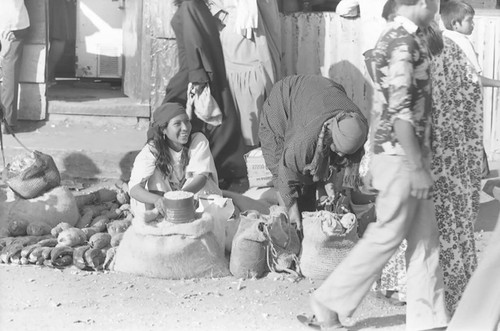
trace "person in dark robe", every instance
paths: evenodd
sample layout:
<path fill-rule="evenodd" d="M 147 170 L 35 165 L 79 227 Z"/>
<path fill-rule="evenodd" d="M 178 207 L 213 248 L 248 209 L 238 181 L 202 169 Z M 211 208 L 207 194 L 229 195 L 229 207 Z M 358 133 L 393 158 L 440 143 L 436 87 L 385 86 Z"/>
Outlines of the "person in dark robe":
<path fill-rule="evenodd" d="M 212 95 L 223 113 L 222 125 L 215 127 L 202 121 L 193 114 L 192 122 L 194 131 L 200 131 L 207 137 L 215 163 L 219 178 L 227 182 L 246 176 L 246 168 L 243 156 L 245 150 L 238 115 L 236 111 L 226 76 L 223 52 L 219 37 L 218 22 L 212 15 L 204 0 L 176 0 L 175 4 L 179 7 L 170 22 L 175 33 L 178 47 L 179 70 L 170 81 L 166 89 L 166 94 L 163 103 L 176 102 L 186 105 L 188 85 L 191 82 L 198 91 L 208 84 Z"/>
<path fill-rule="evenodd" d="M 345 170 L 343 182 L 355 186 L 359 163 L 364 152 L 363 145 L 367 138 L 368 128 L 367 120 L 356 105 L 348 98 L 342 85 L 324 77 L 311 75 L 288 76 L 275 84 L 272 89 L 269 98 L 265 101 L 260 118 L 259 133 L 263 155 L 267 166 L 273 176 L 273 183 L 279 194 L 282 204 L 287 208 L 291 222 L 301 229 L 301 211 L 314 211 L 316 207 L 316 189 L 320 189 L 332 174 Z"/>

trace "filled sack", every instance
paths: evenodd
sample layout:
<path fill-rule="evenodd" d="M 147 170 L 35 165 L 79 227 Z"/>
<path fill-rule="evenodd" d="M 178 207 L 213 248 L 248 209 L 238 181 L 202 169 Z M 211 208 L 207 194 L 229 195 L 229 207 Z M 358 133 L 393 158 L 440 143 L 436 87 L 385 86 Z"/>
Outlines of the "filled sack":
<path fill-rule="evenodd" d="M 136 215 L 131 225 L 124 233 L 120 243 L 116 250 L 114 258 L 114 270 L 134 274 L 157 278 L 172 279 L 181 279 L 228 276 L 229 272 L 226 260 L 220 249 L 219 244 L 214 233 L 214 220 L 208 213 L 198 214 L 194 221 L 187 223 L 172 223 L 163 220 L 155 209 Z"/>
<path fill-rule="evenodd" d="M 74 197 L 68 188 L 59 186 L 51 190 L 36 198 L 30 199 L 24 199 L 14 195 L 10 189 L 4 187 L 0 188 L 0 237 L 17 236 L 21 236 L 26 235 L 38 228 L 42 231 L 47 228 L 51 229 L 60 223 L 65 222 L 74 227 L 80 218 L 79 211 Z M 33 233 L 30 235 L 42 235 L 42 233 Z"/>
<path fill-rule="evenodd" d="M 55 187 L 59 186 L 61 181 L 60 174 L 54 161 L 51 156 L 38 151 L 33 151 L 32 153 L 20 156 L 15 159 L 13 163 L 8 166 L 7 184 L 18 195 L 25 199 L 29 199 L 37 197 Z"/>
<path fill-rule="evenodd" d="M 299 266 L 297 257 L 300 251 L 300 241 L 296 231 L 289 222 L 285 212 L 280 209 L 273 206 L 269 215 L 262 214 L 257 211 L 247 211 L 240 214 L 240 223 L 233 240 L 230 261 L 230 271 L 235 277 L 242 278 L 258 278 L 270 271 L 296 273 L 295 268 Z"/>
<path fill-rule="evenodd" d="M 308 278 L 321 280 L 327 278 L 330 274 L 345 257 L 356 243 L 359 239 L 357 232 L 357 221 L 355 215 L 351 213 L 342 214 L 344 215 L 324 210 L 314 212 L 302 212 L 304 237 L 302 243 L 302 250 L 300 258 L 300 267 L 303 275 Z"/>

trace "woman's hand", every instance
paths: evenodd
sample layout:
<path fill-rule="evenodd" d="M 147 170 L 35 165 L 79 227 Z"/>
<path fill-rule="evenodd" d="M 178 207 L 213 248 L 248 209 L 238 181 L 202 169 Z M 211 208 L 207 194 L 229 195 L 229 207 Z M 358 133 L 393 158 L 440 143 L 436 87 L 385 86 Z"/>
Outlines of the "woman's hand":
<path fill-rule="evenodd" d="M 167 208 L 166 205 L 166 200 L 164 197 L 160 197 L 155 201 L 154 206 L 162 216 L 165 216 Z"/>
<path fill-rule="evenodd" d="M 292 224 L 295 223 L 296 225 L 297 230 L 302 231 L 302 221 L 300 212 L 298 206 L 297 202 L 294 202 L 292 206 L 290 207 L 288 211 L 288 215 L 289 219 Z"/>

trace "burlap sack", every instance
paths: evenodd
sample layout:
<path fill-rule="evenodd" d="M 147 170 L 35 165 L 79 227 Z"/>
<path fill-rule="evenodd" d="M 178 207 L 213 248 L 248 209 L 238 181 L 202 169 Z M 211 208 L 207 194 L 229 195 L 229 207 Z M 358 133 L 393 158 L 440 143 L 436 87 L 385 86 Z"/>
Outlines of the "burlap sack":
<path fill-rule="evenodd" d="M 5 232 L 10 221 L 25 222 L 28 224 L 35 223 L 47 224 L 51 228 L 62 222 L 66 222 L 73 226 L 78 222 L 80 216 L 76 202 L 73 195 L 68 188 L 60 186 L 53 189 L 36 198 L 30 199 L 24 199 L 13 195 L 9 188 L 3 187 L 0 188 L 0 237 L 10 236 Z"/>
<path fill-rule="evenodd" d="M 303 224 L 304 238 L 302 242 L 302 250 L 300 258 L 300 267 L 303 275 L 308 278 L 321 280 L 327 278 L 330 274 L 345 257 L 359 239 L 356 231 L 357 223 L 343 234 L 328 234 L 323 231 L 322 224 L 327 216 L 328 211 L 320 211 L 318 212 L 306 212 L 302 213 L 303 219 Z"/>
<path fill-rule="evenodd" d="M 193 222 L 181 224 L 176 224 L 163 221 L 158 222 L 153 220 L 156 216 L 151 214 L 156 211 L 147 211 L 143 214 L 137 215 L 125 233 L 121 242 L 116 251 L 114 266 L 113 270 L 156 278 L 173 279 L 181 279 L 211 277 L 223 277 L 229 275 L 227 262 L 221 252 L 219 245 L 213 231 L 214 227 L 213 219 L 209 214 L 205 213 L 200 216 Z"/>
<path fill-rule="evenodd" d="M 263 232 L 263 225 L 265 221 L 262 219 L 260 213 L 256 211 L 245 211 L 240 214 L 240 222 L 236 233 L 233 239 L 230 260 L 230 271 L 235 277 L 242 278 L 255 278 L 262 277 L 268 270 L 266 258 L 266 238 Z"/>
<path fill-rule="evenodd" d="M 290 258 L 294 255 L 298 255 L 300 248 L 300 242 L 296 230 L 292 228 L 286 216 L 286 212 L 272 205 L 269 216 L 253 210 L 244 212 L 240 214 L 240 223 L 233 241 L 230 262 L 230 271 L 235 277 L 242 278 L 255 278 L 262 277 L 265 273 L 269 272 L 271 267 L 274 271 L 284 271 L 290 267 Z"/>

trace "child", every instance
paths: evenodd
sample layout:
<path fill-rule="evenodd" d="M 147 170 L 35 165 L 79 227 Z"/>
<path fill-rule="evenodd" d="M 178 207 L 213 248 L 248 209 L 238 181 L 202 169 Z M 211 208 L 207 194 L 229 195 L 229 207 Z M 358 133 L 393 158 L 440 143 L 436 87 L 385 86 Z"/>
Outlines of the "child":
<path fill-rule="evenodd" d="M 175 190 L 189 191 L 193 193 L 216 194 L 222 194 L 217 184 L 218 179 L 213 158 L 210 150 L 208 141 L 202 133 L 191 133 L 191 124 L 183 106 L 177 103 L 166 103 L 155 110 L 151 127 L 148 133 L 148 141 L 135 159 L 129 183 L 130 195 L 133 199 L 132 206 L 134 212 L 152 208 L 153 204 L 163 215 L 165 210 L 162 197 L 164 192 Z"/>
<path fill-rule="evenodd" d="M 442 4 L 440 12 L 443 23 L 446 29 L 442 35 L 449 38 L 453 41 L 464 51 L 471 65 L 476 71 L 482 85 L 488 87 L 500 87 L 500 80 L 488 78 L 482 75 L 482 69 L 479 63 L 477 54 L 471 42 L 467 36 L 471 35 L 474 28 L 474 18 L 475 12 L 472 6 L 465 2 L 458 0 L 451 0 Z M 489 168 L 486 154 L 483 149 L 483 164 L 482 177 L 484 178 L 488 176 L 489 172 Z"/>
<path fill-rule="evenodd" d="M 446 29 L 443 33 L 443 35 L 451 39 L 460 46 L 465 53 L 472 66 L 476 69 L 477 73 L 480 77 L 483 86 L 494 87 L 500 87 L 500 80 L 491 79 L 483 76 L 481 67 L 478 60 L 477 54 L 471 42 L 467 36 L 472 34 L 474 27 L 474 18 L 475 12 L 472 6 L 465 2 L 458 0 L 451 0 L 442 4 L 440 12 L 443 23 Z"/>

